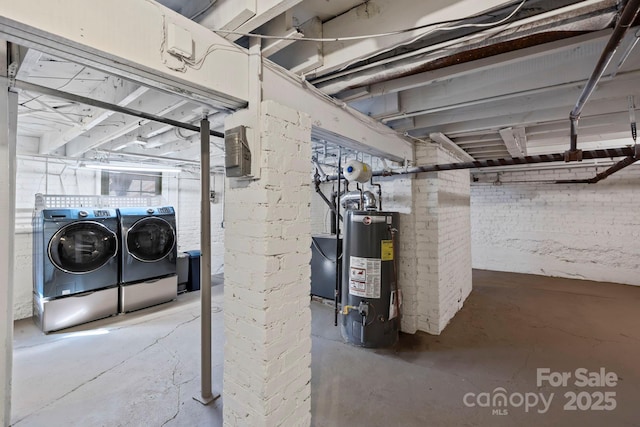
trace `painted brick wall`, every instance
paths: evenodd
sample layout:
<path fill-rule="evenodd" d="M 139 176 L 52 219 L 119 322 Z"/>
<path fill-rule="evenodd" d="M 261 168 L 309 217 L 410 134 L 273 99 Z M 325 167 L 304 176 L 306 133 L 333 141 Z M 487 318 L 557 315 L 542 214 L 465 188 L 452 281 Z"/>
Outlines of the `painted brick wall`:
<path fill-rule="evenodd" d="M 420 330 L 433 334 L 440 334 L 461 307 L 471 291 L 470 199 L 470 180 L 468 171 L 450 171 L 448 172 L 426 173 L 416 175 L 413 181 L 413 208 L 411 214 L 403 216 L 402 221 L 408 223 L 407 227 L 401 225 L 402 239 L 400 250 L 401 287 L 404 294 L 404 310 L 402 328 L 406 333 Z M 416 144 L 416 161 L 421 165 L 459 161 L 453 155 L 434 144 Z"/>
<path fill-rule="evenodd" d="M 32 218 L 36 193 L 59 194 L 97 194 L 99 190 L 98 172 L 93 170 L 72 168 L 68 165 L 52 160 L 45 162 L 41 159 L 31 159 L 20 157 L 17 162 L 16 191 L 16 228 L 14 278 L 14 319 L 26 318 L 32 316 L 32 291 L 33 281 L 32 252 Z"/>
<path fill-rule="evenodd" d="M 633 165 L 598 183 L 562 185 L 539 182 L 560 179 L 577 179 L 594 177 L 596 168 L 502 173 L 500 177 L 501 185 L 494 185 L 496 174 L 478 175 L 480 182 L 474 183 L 471 190 L 473 263 L 473 268 L 516 272 L 640 285 L 640 229 L 638 215 L 640 211 L 640 166 Z"/>
<path fill-rule="evenodd" d="M 311 241 L 310 210 L 311 194 L 309 172 L 311 122 L 308 116 L 266 100 L 262 105 L 261 128 L 261 179 L 254 181 L 229 181 L 227 188 L 225 242 L 225 288 L 224 409 L 224 425 L 269 426 L 309 426 L 311 421 L 310 385 L 311 319 L 309 296 Z"/>
<path fill-rule="evenodd" d="M 177 175 L 165 177 L 166 186 L 163 190 L 163 196 L 167 199 L 167 203 L 176 206 L 176 217 L 178 233 L 178 251 L 200 250 L 200 178 L 198 174 L 190 173 L 182 173 Z M 224 175 L 216 174 L 211 177 L 211 189 L 216 192 L 216 198 L 211 204 L 211 242 L 212 274 L 222 273 L 224 265 L 224 230 L 223 226 L 224 210 Z"/>

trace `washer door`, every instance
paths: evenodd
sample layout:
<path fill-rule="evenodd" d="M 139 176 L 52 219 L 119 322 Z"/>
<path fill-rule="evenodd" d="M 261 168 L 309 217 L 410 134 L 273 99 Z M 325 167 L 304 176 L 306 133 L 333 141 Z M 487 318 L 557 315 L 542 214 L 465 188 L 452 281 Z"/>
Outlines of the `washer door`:
<path fill-rule="evenodd" d="M 67 273 L 80 274 L 89 273 L 98 269 L 115 257 L 118 251 L 118 241 L 116 233 L 100 223 L 91 221 L 81 221 L 71 223 L 59 229 L 53 236 L 49 242 L 48 249 L 48 255 L 50 260 L 55 267 Z"/>
<path fill-rule="evenodd" d="M 159 217 L 146 217 L 135 222 L 127 232 L 126 240 L 127 250 L 130 255 L 136 259 L 143 262 L 153 262 L 161 260 L 170 254 L 174 247 L 176 238 L 174 228 L 165 220 Z"/>

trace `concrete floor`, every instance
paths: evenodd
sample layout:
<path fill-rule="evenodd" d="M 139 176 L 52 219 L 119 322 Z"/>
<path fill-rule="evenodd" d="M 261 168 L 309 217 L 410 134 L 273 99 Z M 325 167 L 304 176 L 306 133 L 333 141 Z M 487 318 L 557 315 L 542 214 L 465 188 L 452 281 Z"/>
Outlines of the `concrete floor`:
<path fill-rule="evenodd" d="M 640 363 L 640 287 L 636 287 L 505 273 L 474 271 L 474 292 L 441 336 L 403 335 L 395 348 L 383 350 L 358 349 L 342 343 L 337 328 L 332 327 L 332 308 L 313 302 L 312 397 L 313 425 L 323 426 L 525 425 L 640 426 Z M 222 399 L 205 408 L 191 398 L 199 393 L 199 293 L 183 294 L 175 302 L 48 335 L 41 334 L 29 319 L 15 323 L 13 418 L 14 426 L 221 426 Z M 508 393 L 542 393 L 546 399 L 554 392 L 549 411 L 543 414 L 535 412 L 542 404 L 525 412 L 523 407 L 507 407 L 508 415 L 492 415 L 492 407 L 466 407 L 462 401 L 466 393 L 491 393 L 500 386 Z M 566 387 L 536 386 L 536 368 L 572 372 L 581 367 L 593 372 L 602 367 L 620 376 L 617 386 L 605 388 L 576 388 L 573 376 Z M 566 391 L 585 392 L 614 391 L 617 407 L 612 411 L 563 411 Z M 213 286 L 214 391 L 221 391 L 223 326 L 223 286 Z"/>

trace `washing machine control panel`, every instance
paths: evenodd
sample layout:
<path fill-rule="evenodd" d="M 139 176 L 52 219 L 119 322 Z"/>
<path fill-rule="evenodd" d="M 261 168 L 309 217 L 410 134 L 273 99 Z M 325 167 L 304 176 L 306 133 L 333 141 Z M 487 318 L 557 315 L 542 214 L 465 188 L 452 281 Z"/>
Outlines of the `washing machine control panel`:
<path fill-rule="evenodd" d="M 86 211 L 79 211 L 78 213 L 79 217 L 84 218 L 86 218 L 88 216 L 88 212 Z"/>

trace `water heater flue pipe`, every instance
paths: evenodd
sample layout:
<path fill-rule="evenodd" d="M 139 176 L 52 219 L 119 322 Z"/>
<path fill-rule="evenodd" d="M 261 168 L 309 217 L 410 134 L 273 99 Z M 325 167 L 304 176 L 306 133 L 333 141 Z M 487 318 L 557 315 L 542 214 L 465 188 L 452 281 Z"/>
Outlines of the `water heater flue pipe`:
<path fill-rule="evenodd" d="M 360 204 L 361 199 L 361 195 L 360 191 L 351 191 L 341 196 L 340 201 L 341 207 L 345 208 L 352 203 L 356 202 L 356 203 Z M 359 207 L 359 209 L 364 210 L 376 209 L 377 203 L 375 195 L 370 191 L 365 191 L 362 193 L 362 197 L 364 200 L 363 207 Z"/>

